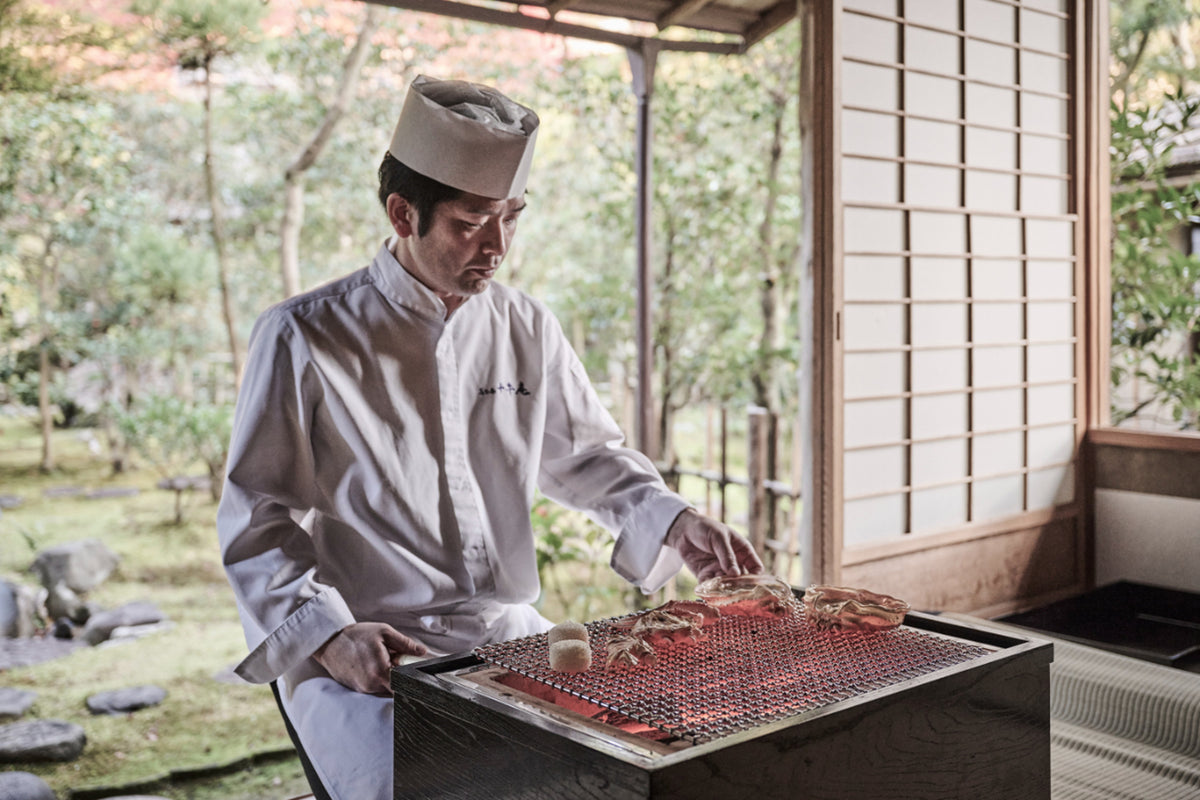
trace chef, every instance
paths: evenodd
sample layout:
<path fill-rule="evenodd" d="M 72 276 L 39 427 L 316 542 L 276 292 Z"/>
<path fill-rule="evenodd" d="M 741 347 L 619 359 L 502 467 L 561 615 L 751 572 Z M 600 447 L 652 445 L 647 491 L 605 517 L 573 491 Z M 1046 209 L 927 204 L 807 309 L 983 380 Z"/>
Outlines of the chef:
<path fill-rule="evenodd" d="M 615 535 L 611 567 L 646 593 L 662 587 L 684 564 L 699 577 L 762 571 L 760 561 L 742 537 L 694 511 L 664 484 L 648 458 L 626 447 L 552 314 L 540 302 L 494 280 L 526 207 L 525 188 L 539 125 L 537 114 L 488 86 L 420 77 L 411 84 L 380 171 L 379 195 L 393 230 L 368 267 L 266 310 L 254 325 L 234 426 L 217 526 L 224 566 L 233 587 L 250 652 L 236 672 L 253 683 L 277 682 L 282 705 L 326 791 L 337 800 L 391 799 L 393 710 L 389 689 L 390 667 L 405 657 L 463 652 L 485 643 L 542 632 L 551 625 L 531 605 L 540 591 L 530 512 L 535 490 L 592 518 Z"/>

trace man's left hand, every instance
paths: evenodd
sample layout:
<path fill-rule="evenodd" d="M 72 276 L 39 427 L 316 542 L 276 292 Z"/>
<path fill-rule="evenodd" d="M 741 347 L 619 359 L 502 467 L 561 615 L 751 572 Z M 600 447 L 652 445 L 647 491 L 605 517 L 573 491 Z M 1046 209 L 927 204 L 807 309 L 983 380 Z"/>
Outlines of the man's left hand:
<path fill-rule="evenodd" d="M 750 545 L 744 538 L 722 523 L 699 514 L 688 508 L 676 518 L 667 534 L 665 543 L 678 551 L 686 564 L 700 582 L 719 575 L 734 575 L 758 573 L 763 572 L 763 564 Z"/>

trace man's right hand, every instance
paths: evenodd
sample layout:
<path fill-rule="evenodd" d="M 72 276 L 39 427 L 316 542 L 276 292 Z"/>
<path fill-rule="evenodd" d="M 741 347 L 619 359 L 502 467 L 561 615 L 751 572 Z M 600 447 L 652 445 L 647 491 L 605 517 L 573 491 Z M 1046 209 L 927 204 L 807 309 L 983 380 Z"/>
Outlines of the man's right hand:
<path fill-rule="evenodd" d="M 380 695 L 390 695 L 390 669 L 404 655 L 422 656 L 427 654 L 427 648 L 419 642 L 401 633 L 386 623 L 363 622 L 350 624 L 334 635 L 313 654 L 313 658 L 339 683 L 357 692 Z"/>

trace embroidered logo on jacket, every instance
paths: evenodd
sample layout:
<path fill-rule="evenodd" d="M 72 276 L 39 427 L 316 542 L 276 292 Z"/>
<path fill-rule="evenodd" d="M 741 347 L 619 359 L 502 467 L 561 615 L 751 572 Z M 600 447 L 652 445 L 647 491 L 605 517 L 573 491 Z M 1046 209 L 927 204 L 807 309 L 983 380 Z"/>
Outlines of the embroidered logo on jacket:
<path fill-rule="evenodd" d="M 479 396 L 503 394 L 513 395 L 530 396 L 531 394 L 525 387 L 523 381 L 519 381 L 517 386 L 514 386 L 509 382 L 500 383 L 493 387 L 480 387 L 478 391 Z"/>

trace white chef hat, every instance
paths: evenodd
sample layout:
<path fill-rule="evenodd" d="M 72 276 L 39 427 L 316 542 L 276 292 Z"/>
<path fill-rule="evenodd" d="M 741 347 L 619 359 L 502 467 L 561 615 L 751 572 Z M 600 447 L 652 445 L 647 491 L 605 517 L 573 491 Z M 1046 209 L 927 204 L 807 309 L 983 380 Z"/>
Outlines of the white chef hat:
<path fill-rule="evenodd" d="M 519 196 L 524 192 L 534 148 L 539 120 L 534 111 L 511 100 L 493 88 L 465 81 L 434 79 L 423 75 L 417 77 L 411 84 L 389 147 L 392 156 L 416 172 L 460 190 L 497 200 Z"/>

